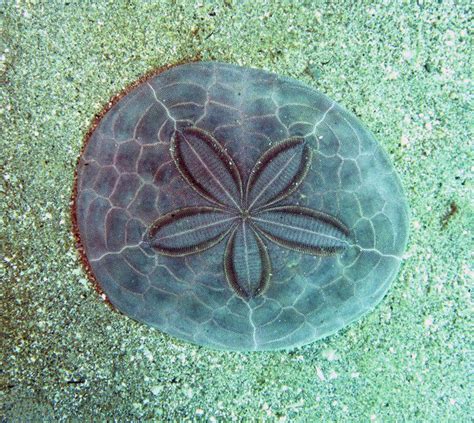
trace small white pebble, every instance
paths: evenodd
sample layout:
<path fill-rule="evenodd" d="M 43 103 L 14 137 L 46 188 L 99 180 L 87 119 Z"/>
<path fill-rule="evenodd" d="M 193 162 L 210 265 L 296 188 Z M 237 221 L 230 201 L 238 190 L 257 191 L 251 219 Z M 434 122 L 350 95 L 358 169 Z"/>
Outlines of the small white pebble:
<path fill-rule="evenodd" d="M 143 352 L 145 357 L 151 362 L 154 360 L 154 357 L 152 353 L 146 348 L 145 348 Z"/>
<path fill-rule="evenodd" d="M 424 324 L 425 328 L 428 328 L 433 325 L 433 318 L 431 315 L 429 316 L 424 320 Z"/>
<path fill-rule="evenodd" d="M 387 74 L 387 79 L 390 80 L 394 80 L 398 78 L 399 76 L 399 72 L 391 67 L 389 65 L 385 70 Z"/>
<path fill-rule="evenodd" d="M 150 387 L 150 392 L 151 390 L 152 394 L 156 396 L 159 395 L 162 390 L 162 387 L 158 385 L 157 385 Z"/>
<path fill-rule="evenodd" d="M 414 56 L 412 51 L 410 50 L 407 50 L 403 51 L 402 55 L 404 59 L 408 61 L 412 59 L 413 57 Z"/>
<path fill-rule="evenodd" d="M 328 361 L 334 361 L 338 359 L 338 357 L 335 350 L 333 349 L 328 349 L 323 352 L 323 354 Z"/>
<path fill-rule="evenodd" d="M 410 140 L 408 136 L 404 135 L 401 136 L 400 144 L 403 146 L 408 146 L 410 144 Z"/>
<path fill-rule="evenodd" d="M 448 67 L 442 67 L 441 69 L 441 73 L 445 76 L 449 78 L 451 78 L 454 74 L 454 70 Z"/>
<path fill-rule="evenodd" d="M 445 42 L 447 46 L 453 46 L 455 43 L 456 38 L 456 34 L 455 32 L 451 30 L 447 30 L 445 34 Z"/>
<path fill-rule="evenodd" d="M 326 379 L 323 372 L 322 372 L 321 368 L 317 367 L 316 370 L 317 375 L 321 381 L 325 381 Z"/>

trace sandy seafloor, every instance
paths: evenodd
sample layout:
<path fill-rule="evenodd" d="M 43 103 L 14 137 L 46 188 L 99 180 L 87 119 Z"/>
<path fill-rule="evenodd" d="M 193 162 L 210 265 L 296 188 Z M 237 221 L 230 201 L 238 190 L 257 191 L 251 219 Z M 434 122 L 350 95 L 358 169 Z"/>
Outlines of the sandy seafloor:
<path fill-rule="evenodd" d="M 469 330 L 469 317 L 473 313 L 468 289 L 474 272 L 469 262 L 473 222 L 472 195 L 472 120 L 471 41 L 468 34 L 469 1 L 382 1 L 372 2 L 332 1 L 224 1 L 95 2 L 3 1 L 3 44 L 1 78 L 0 225 L 1 249 L 1 421 L 110 420 L 324 422 L 335 421 L 386 422 L 399 421 L 472 422 L 472 383 L 469 378 L 473 334 Z M 411 209 L 410 238 L 402 268 L 386 298 L 372 313 L 333 336 L 289 352 L 249 353 L 218 352 L 181 342 L 111 310 L 90 285 L 76 253 L 69 212 L 73 175 L 83 137 L 93 117 L 111 97 L 150 69 L 200 55 L 203 60 L 217 60 L 265 69 L 302 80 L 328 95 L 356 114 L 374 134 L 389 154 L 403 182 Z"/>

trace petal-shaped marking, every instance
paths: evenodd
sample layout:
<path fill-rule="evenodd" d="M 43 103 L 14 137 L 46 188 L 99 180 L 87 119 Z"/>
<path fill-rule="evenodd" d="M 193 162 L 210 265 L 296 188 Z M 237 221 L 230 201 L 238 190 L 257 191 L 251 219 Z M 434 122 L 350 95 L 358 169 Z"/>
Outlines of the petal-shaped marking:
<path fill-rule="evenodd" d="M 171 142 L 171 155 L 180 173 L 192 188 L 196 190 L 202 197 L 216 204 L 240 210 L 242 195 L 242 185 L 240 173 L 234 162 L 217 140 L 208 133 L 198 128 L 185 128 L 184 130 L 175 132 Z"/>
<path fill-rule="evenodd" d="M 296 206 L 282 206 L 265 209 L 253 215 L 251 219 L 259 231 L 272 241 L 284 247 L 307 254 L 318 255 L 330 255 L 338 253 L 349 246 L 349 241 L 350 233 L 348 228 L 336 218 L 327 214 L 307 208 Z"/>
<path fill-rule="evenodd" d="M 213 246 L 222 240 L 231 229 L 237 218 L 237 217 L 226 213 L 219 209 L 211 207 L 188 207 L 171 212 L 157 219 L 148 231 L 145 240 L 152 247 L 160 253 L 171 256 L 183 256 L 197 253 L 205 250 Z"/>
<path fill-rule="evenodd" d="M 238 226 L 233 230 L 228 240 L 224 257 L 224 268 L 227 281 L 236 293 L 236 294 L 245 299 L 249 299 L 258 295 L 264 291 L 267 285 L 271 275 L 271 262 L 266 247 L 261 238 L 254 230 L 248 222 L 242 220 Z"/>
<path fill-rule="evenodd" d="M 297 189 L 307 175 L 311 162 L 311 151 L 303 138 L 290 138 L 272 147 L 261 156 L 252 170 L 247 184 L 246 193 L 246 203 L 248 209 L 256 209 L 264 205 L 270 205 L 288 196 Z"/>

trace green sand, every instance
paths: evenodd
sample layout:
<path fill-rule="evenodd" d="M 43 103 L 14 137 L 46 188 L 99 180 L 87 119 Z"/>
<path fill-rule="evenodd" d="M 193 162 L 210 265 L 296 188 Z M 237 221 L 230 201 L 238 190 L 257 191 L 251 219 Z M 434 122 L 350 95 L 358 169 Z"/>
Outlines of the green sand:
<path fill-rule="evenodd" d="M 473 157 L 469 107 L 472 40 L 468 39 L 469 1 L 391 3 L 348 7 L 351 2 L 275 2 L 229 0 L 221 2 L 158 2 L 103 2 L 99 4 L 46 2 L 5 2 L 3 22 L 1 137 L 0 155 L 1 325 L 1 420 L 16 421 L 114 419 L 118 420 L 311 422 L 316 421 L 470 421 L 473 417 L 469 351 L 474 341 L 468 322 L 472 309 L 469 293 L 474 271 L 468 264 L 473 222 L 472 175 Z M 387 150 L 403 181 L 411 209 L 411 233 L 405 260 L 389 294 L 372 313 L 334 336 L 290 352 L 248 353 L 218 352 L 180 342 L 110 310 L 90 284 L 76 253 L 69 214 L 73 174 L 84 136 L 93 117 L 113 94 L 151 69 L 198 55 L 204 60 L 217 60 L 255 67 L 300 79 L 325 93 L 356 114 Z"/>

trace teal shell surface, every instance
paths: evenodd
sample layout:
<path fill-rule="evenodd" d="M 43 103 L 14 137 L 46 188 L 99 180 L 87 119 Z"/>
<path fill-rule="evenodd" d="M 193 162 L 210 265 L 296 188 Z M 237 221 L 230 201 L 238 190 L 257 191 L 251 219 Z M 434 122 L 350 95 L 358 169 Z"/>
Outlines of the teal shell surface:
<path fill-rule="evenodd" d="M 76 229 L 88 268 L 113 305 L 127 315 L 178 338 L 212 348 L 231 350 L 269 350 L 295 347 L 332 334 L 369 311 L 384 297 L 398 270 L 407 241 L 408 211 L 401 184 L 381 146 L 354 116 L 326 96 L 297 81 L 260 70 L 213 62 L 198 62 L 176 66 L 140 83 L 105 113 L 89 137 L 78 164 L 74 205 Z"/>

